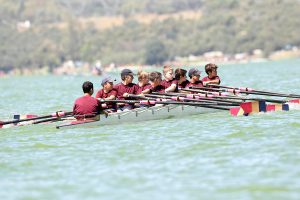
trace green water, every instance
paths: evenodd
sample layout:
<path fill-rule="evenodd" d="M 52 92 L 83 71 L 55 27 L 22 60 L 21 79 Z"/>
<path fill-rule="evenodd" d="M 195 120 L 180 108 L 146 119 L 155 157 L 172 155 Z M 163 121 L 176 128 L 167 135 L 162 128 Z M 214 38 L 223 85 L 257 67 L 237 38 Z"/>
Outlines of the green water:
<path fill-rule="evenodd" d="M 0 129 L 0 199 L 150 199 L 252 199 L 300 199 L 300 111 L 291 111 L 287 112 L 276 112 L 246 117 L 232 117 L 226 112 L 191 116 L 183 119 L 178 118 L 105 126 L 97 128 L 55 129 L 53 125 L 38 125 L 8 129 Z M 100 77 L 74 77 L 48 76 L 46 77 L 13 77 L 0 79 L 0 119 L 6 119 L 15 113 L 27 114 L 25 113 L 48 114 L 58 110 L 71 110 L 74 99 L 81 95 L 81 83 L 86 80 L 92 80 L 96 87 L 100 87 Z M 259 63 L 253 64 L 220 66 L 219 71 L 224 85 L 247 86 L 255 88 L 294 93 L 300 93 L 300 59 L 277 62 Z"/>

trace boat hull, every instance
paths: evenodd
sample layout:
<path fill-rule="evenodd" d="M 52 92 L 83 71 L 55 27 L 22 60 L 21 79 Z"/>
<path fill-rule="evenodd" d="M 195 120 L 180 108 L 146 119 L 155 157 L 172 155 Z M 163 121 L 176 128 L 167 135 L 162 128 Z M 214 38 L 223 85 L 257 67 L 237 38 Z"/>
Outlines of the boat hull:
<path fill-rule="evenodd" d="M 148 108 L 139 108 L 132 110 L 114 113 L 110 113 L 106 115 L 101 115 L 99 121 L 90 122 L 92 121 L 88 119 L 87 123 L 81 122 L 74 122 L 74 121 L 61 124 L 56 127 L 58 128 L 69 127 L 76 127 L 77 125 L 84 126 L 95 126 L 110 125 L 123 123 L 130 122 L 134 122 L 154 120 L 164 119 L 168 118 L 183 117 L 189 115 L 206 114 L 204 113 L 220 112 L 220 110 L 209 108 L 200 107 L 192 106 L 187 106 L 179 105 L 181 106 L 168 105 L 164 106 L 158 105 L 160 106 L 156 106 Z"/>

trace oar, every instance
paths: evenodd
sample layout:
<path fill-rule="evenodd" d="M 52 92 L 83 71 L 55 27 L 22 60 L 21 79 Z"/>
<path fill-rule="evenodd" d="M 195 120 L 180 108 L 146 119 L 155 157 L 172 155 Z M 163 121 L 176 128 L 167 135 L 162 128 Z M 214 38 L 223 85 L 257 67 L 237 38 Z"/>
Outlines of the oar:
<path fill-rule="evenodd" d="M 124 103 L 133 104 L 138 103 L 141 101 L 135 100 L 102 100 L 101 103 Z"/>
<path fill-rule="evenodd" d="M 236 106 L 243 102 L 232 101 L 228 101 L 220 99 L 203 98 L 199 99 L 201 98 L 192 97 L 194 98 L 188 97 L 186 96 L 189 94 L 175 93 L 152 93 L 150 94 L 145 94 L 145 96 L 135 95 L 129 95 L 129 97 L 138 99 L 149 100 L 154 100 L 159 98 L 161 99 L 165 99 L 177 101 L 184 101 L 209 103 L 213 103 L 216 105 L 222 105 L 227 106 L 225 105 L 232 106 Z M 218 103 L 221 102 L 223 103 Z"/>
<path fill-rule="evenodd" d="M 239 103 L 237 104 L 244 102 L 239 99 L 235 100 L 230 100 L 222 98 L 215 98 L 215 96 L 211 95 L 203 95 L 203 96 L 198 94 L 194 94 L 178 93 L 163 93 L 163 94 L 163 95 L 168 96 L 176 96 L 185 97 L 189 99 L 194 99 L 206 101 L 224 102 L 231 103 Z M 154 95 L 161 95 L 162 93 L 152 93 Z M 190 91 L 190 89 L 180 89 L 186 91 Z"/>
<path fill-rule="evenodd" d="M 136 100 L 103 100 L 103 102 L 108 103 L 132 103 L 130 104 L 137 103 L 147 105 L 164 104 L 170 104 L 187 105 L 190 103 L 186 102 L 182 102 L 172 101 L 168 99 L 157 99 L 155 100 L 140 100 L 142 101 Z M 216 104 L 214 103 L 203 103 L 201 104 L 198 105 L 207 105 Z"/>
<path fill-rule="evenodd" d="M 150 99 L 144 96 L 138 95 L 129 94 L 128 97 L 132 98 L 137 99 L 149 100 Z"/>
<path fill-rule="evenodd" d="M 270 94 L 277 95 L 284 97 L 295 98 L 300 98 L 300 95 L 298 94 L 290 94 L 274 92 L 268 91 L 258 90 L 246 87 L 238 87 L 240 88 L 235 87 L 225 86 L 213 84 L 207 84 L 210 86 L 221 88 L 233 89 L 238 90 L 245 92 L 254 92 L 264 94 L 268 95 L 266 94 Z"/>
<path fill-rule="evenodd" d="M 58 117 L 56 118 L 72 114 L 74 112 L 68 112 L 60 111 L 56 111 L 58 112 L 48 115 L 47 115 L 31 118 L 23 119 L 19 119 L 7 121 L 0 121 L 0 126 L 2 126 L 8 124 L 18 123 L 27 121 L 31 121 L 41 119 L 51 118 Z"/>
<path fill-rule="evenodd" d="M 163 98 L 170 99 L 176 101 L 190 102 L 194 102 L 211 103 L 216 105 L 229 106 L 236 106 L 240 105 L 240 103 L 226 102 L 221 102 L 215 101 L 208 99 L 198 99 L 188 98 L 181 96 L 168 96 L 152 94 L 145 94 L 146 97 L 157 98 Z"/>
<path fill-rule="evenodd" d="M 266 93 L 251 91 L 245 91 L 237 89 L 228 89 L 214 88 L 198 87 L 191 87 L 189 88 L 195 89 L 206 90 L 210 91 L 227 92 L 232 93 L 236 95 L 237 94 L 243 93 L 244 94 L 252 94 L 257 95 L 270 96 L 283 97 L 296 98 L 300 98 L 300 96 L 294 96 L 287 94 L 281 94 L 277 93 L 279 94 L 271 93 Z"/>
<path fill-rule="evenodd" d="M 56 129 L 59 129 L 65 127 L 73 126 L 82 125 L 95 122 L 100 121 L 98 120 L 86 119 L 88 120 L 82 120 L 74 121 L 59 125 L 56 126 Z"/>
<path fill-rule="evenodd" d="M 205 103 L 187 102 L 181 102 L 173 101 L 162 99 L 162 101 L 148 100 L 136 101 L 138 100 L 104 100 L 104 102 L 122 103 L 138 103 L 142 105 L 154 105 L 158 104 L 167 105 L 186 105 L 193 106 L 210 108 L 224 110 L 229 110 L 229 108 L 221 107 L 216 105 L 216 103 Z"/>
<path fill-rule="evenodd" d="M 246 100 L 263 101 L 277 103 L 284 103 L 288 102 L 286 100 L 272 99 L 262 98 L 246 97 L 236 96 L 228 95 L 224 94 L 223 96 L 213 96 L 216 98 L 234 99 Z M 215 93 L 214 92 L 202 91 L 202 89 L 196 89 L 199 87 L 191 87 L 195 89 L 181 89 L 186 91 L 202 93 L 207 94 L 215 95 Z M 214 89 L 215 91 L 215 88 L 211 88 L 209 89 Z M 223 89 L 217 89 L 219 91 Z M 271 96 L 273 95 L 268 95 Z M 266 96 L 268 96 L 267 94 Z M 275 96 L 274 94 L 273 96 Z"/>
<path fill-rule="evenodd" d="M 185 90 L 193 92 L 197 92 L 203 94 L 204 97 L 208 96 L 213 98 L 226 99 L 238 100 L 249 101 L 263 101 L 275 103 L 285 103 L 288 101 L 286 100 L 273 99 L 265 98 L 247 97 L 234 95 L 230 95 L 220 92 L 214 92 L 204 91 L 196 89 L 183 89 Z"/>
<path fill-rule="evenodd" d="M 64 119 L 65 118 L 59 117 L 54 117 L 56 118 L 45 119 L 37 121 L 35 121 L 31 124 L 38 124 L 47 122 L 51 122 L 60 121 Z M 83 115 L 77 115 L 63 116 L 65 117 L 69 117 L 71 116 L 75 118 L 77 117 L 88 118 L 92 118 L 96 116 L 96 114 L 87 114 Z"/>
<path fill-rule="evenodd" d="M 200 107 L 210 108 L 224 110 L 230 110 L 230 108 L 221 107 L 219 106 L 215 103 L 205 103 L 189 102 L 185 102 L 169 101 L 150 101 L 144 100 L 140 102 L 140 104 L 147 105 L 163 104 L 164 105 L 184 105 Z"/>

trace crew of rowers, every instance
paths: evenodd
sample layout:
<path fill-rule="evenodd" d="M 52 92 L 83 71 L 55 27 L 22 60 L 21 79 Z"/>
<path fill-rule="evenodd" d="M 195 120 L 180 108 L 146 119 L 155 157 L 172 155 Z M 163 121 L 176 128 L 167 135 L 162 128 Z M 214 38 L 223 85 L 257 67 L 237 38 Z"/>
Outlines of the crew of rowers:
<path fill-rule="evenodd" d="M 205 71 L 208 75 L 201 80 L 200 79 L 201 71 L 195 68 L 190 69 L 188 73 L 190 80 L 187 80 L 186 76 L 187 72 L 185 69 L 177 68 L 174 74 L 172 66 L 164 66 L 163 71 L 164 80 L 162 80 L 162 73 L 155 71 L 150 73 L 142 71 L 138 72 L 138 84 L 133 83 L 134 76 L 135 74 L 129 69 L 123 69 L 121 72 L 121 82 L 115 85 L 112 83 L 116 81 L 109 77 L 103 79 L 101 83 L 102 87 L 96 94 L 96 98 L 92 97 L 94 92 L 93 83 L 87 81 L 83 83 L 82 88 L 85 95 L 75 100 L 73 111 L 74 116 L 79 119 L 86 115 L 93 114 L 98 114 L 104 110 L 107 112 L 118 112 L 132 109 L 135 107 L 139 107 L 139 105 L 125 103 L 103 102 L 110 100 L 133 100 L 129 95 L 136 95 L 143 96 L 154 92 L 161 93 L 178 92 L 180 89 L 192 87 L 204 87 L 208 84 L 220 84 L 220 79 L 217 73 L 217 65 L 209 63 L 210 64 L 205 65 Z"/>

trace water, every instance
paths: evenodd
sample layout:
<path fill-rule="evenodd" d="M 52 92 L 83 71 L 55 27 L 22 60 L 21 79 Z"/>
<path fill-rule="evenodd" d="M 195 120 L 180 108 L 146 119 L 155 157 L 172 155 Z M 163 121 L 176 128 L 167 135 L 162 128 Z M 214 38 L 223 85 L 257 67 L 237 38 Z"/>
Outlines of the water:
<path fill-rule="evenodd" d="M 246 117 L 232 117 L 226 112 L 190 116 L 183 119 L 177 118 L 115 125 L 96 128 L 55 129 L 53 125 L 38 125 L 8 129 L 0 129 L 0 199 L 196 199 L 300 199 L 300 111 L 290 111 L 288 112 L 276 112 Z M 100 88 L 100 77 L 74 77 L 48 76 L 46 77 L 13 77 L 0 79 L 0 119 L 7 118 L 16 113 L 27 113 L 48 114 L 58 110 L 71 110 L 74 99 L 81 95 L 81 83 L 86 80 L 92 80 L 96 88 Z M 220 66 L 219 71 L 224 85 L 246 86 L 262 89 L 300 94 L 300 59 L 277 62 L 259 63 L 253 64 Z"/>

